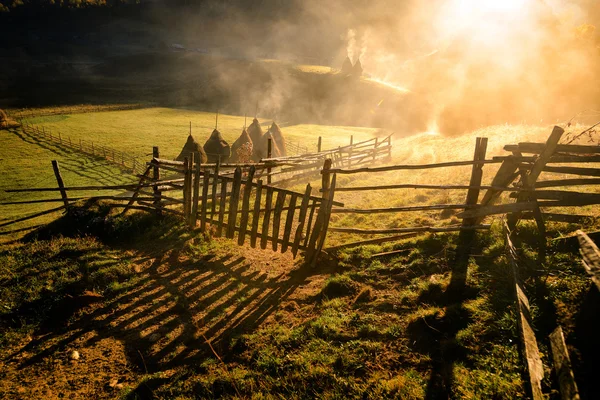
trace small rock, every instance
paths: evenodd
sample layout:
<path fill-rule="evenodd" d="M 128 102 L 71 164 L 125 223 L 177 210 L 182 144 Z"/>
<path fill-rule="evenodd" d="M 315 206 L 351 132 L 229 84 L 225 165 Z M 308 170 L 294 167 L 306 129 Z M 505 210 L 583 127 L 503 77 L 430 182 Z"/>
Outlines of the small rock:
<path fill-rule="evenodd" d="M 75 350 L 71 352 L 70 357 L 70 358 L 74 360 L 78 360 L 80 357 L 80 355 L 78 351 Z"/>

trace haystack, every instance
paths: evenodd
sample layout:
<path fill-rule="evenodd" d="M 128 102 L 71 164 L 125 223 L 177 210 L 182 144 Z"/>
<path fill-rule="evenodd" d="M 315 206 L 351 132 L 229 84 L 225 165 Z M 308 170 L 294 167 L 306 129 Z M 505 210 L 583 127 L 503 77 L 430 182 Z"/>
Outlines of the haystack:
<path fill-rule="evenodd" d="M 285 144 L 285 140 L 281 130 L 277 124 L 274 121 L 269 129 L 269 130 L 281 154 L 281 156 L 286 156 L 287 154 L 286 146 Z"/>
<path fill-rule="evenodd" d="M 355 77 L 361 77 L 363 73 L 363 68 L 359 58 L 356 62 L 352 68 L 352 75 Z"/>
<path fill-rule="evenodd" d="M 175 160 L 183 162 L 186 157 L 189 159 L 192 152 L 194 155 L 194 161 L 197 162 L 200 160 L 200 163 L 207 163 L 207 156 L 201 145 L 196 141 L 194 137 L 190 134 L 187 139 L 187 140 L 180 153 Z"/>
<path fill-rule="evenodd" d="M 223 138 L 220 132 L 216 129 L 214 129 L 211 135 L 204 145 L 203 147 L 208 159 L 208 163 L 216 163 L 218 159 L 222 163 L 226 163 L 229 159 L 231 155 L 231 150 L 229 145 Z"/>
<path fill-rule="evenodd" d="M 1 109 L 0 110 L 0 124 L 2 124 L 8 121 L 8 117 L 6 113 Z"/>
<path fill-rule="evenodd" d="M 272 146 L 271 147 L 271 158 L 279 157 L 281 156 L 281 152 L 277 145 L 277 143 L 273 137 L 270 131 L 267 131 L 262 137 L 256 149 L 255 147 L 254 155 L 259 159 L 257 160 L 268 158 L 268 139 L 272 139 L 271 142 Z"/>
<path fill-rule="evenodd" d="M 264 133 L 260 125 L 258 120 L 254 117 L 252 124 L 248 127 L 247 131 L 253 143 L 254 144 L 258 144 L 264 134 Z"/>
<path fill-rule="evenodd" d="M 347 56 L 342 65 L 341 72 L 343 74 L 347 75 L 351 75 L 353 72 L 353 68 L 352 63 L 349 57 Z"/>
<path fill-rule="evenodd" d="M 253 152 L 253 142 L 248 133 L 246 129 L 244 129 L 241 134 L 239 138 L 232 144 L 231 149 L 231 156 L 230 161 L 235 163 L 236 162 L 247 162 L 251 161 Z"/>

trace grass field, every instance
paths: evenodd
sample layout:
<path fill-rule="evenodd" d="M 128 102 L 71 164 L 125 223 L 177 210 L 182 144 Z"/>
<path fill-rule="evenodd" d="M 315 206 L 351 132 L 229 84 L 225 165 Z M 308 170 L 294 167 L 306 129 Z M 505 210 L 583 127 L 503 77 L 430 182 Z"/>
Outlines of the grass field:
<path fill-rule="evenodd" d="M 135 213 L 125 218 L 108 218 L 100 208 L 77 218 L 63 218 L 41 232 L 38 239 L 4 246 L 0 252 L 0 321 L 0 350 L 3 374 L 0 396 L 145 399 L 240 398 L 485 398 L 508 399 L 527 397 L 508 268 L 499 225 L 478 238 L 468 263 L 469 273 L 459 294 L 448 289 L 455 269 L 457 235 L 427 235 L 384 245 L 364 246 L 343 251 L 333 260 L 323 259 L 315 269 L 305 268 L 286 254 L 255 250 L 188 232 L 179 221 Z M 585 353 L 588 327 L 582 321 L 591 285 L 575 255 L 551 245 L 546 263 L 536 262 L 536 225 L 524 222 L 519 229 L 521 273 L 532 308 L 532 316 L 545 364 L 550 366 L 547 336 L 558 323 L 564 328 L 581 388 L 588 390 L 593 379 Z M 127 151 L 157 144 L 172 158 L 183 144 L 190 118 L 200 132 L 211 132 L 213 115 L 189 110 L 151 109 L 39 118 L 43 126 Z M 0 131 L 7 157 L 2 159 L 2 187 L 55 185 L 49 160 L 58 158 L 67 184 L 128 182 L 131 178 L 100 160 L 91 159 L 50 144 L 39 144 L 17 132 Z M 495 126 L 451 138 L 429 133 L 394 137 L 393 163 L 412 164 L 472 159 L 476 136 L 489 136 L 488 157 L 501 154 L 506 143 L 546 140 L 552 127 Z M 398 190 L 357 196 L 341 192 L 336 198 L 350 207 L 380 207 L 410 204 L 464 202 L 464 192 Z M 387 183 L 468 183 L 470 167 L 452 169 L 337 177 L 339 186 Z M 378 216 L 374 218 L 333 216 L 332 226 L 410 226 L 459 222 L 455 217 L 434 212 Z M 375 133 L 371 129 L 304 125 L 283 128 L 288 137 L 314 141 L 321 134 L 326 147 L 345 144 L 352 133 L 358 141 Z M 224 136 L 229 140 L 238 134 L 244 117 L 222 116 Z M 565 235 L 583 226 L 548 223 L 550 237 Z M 556 388 L 547 374 L 544 390 L 556 399 Z M 31 211 L 14 206 L 3 206 L 13 217 Z M 402 249 L 396 256 L 370 258 L 374 253 Z M 488 183 L 497 167 L 485 166 L 484 181 Z M 331 236 L 330 245 L 356 237 Z M 597 216 L 597 210 L 589 206 L 582 211 Z M 71 359 L 74 349 L 81 355 L 80 361 Z M 79 229 L 92 233 L 86 238 L 77 234 Z M 125 135 L 121 132 L 144 132 L 140 135 Z M 596 222 L 582 227 L 596 230 Z"/>

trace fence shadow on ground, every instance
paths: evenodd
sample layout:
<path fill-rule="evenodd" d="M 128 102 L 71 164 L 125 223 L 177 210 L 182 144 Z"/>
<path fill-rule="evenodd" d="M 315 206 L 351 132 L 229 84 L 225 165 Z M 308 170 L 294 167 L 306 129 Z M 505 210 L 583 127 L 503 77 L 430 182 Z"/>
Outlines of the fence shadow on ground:
<path fill-rule="evenodd" d="M 102 185 L 118 184 L 123 182 L 115 172 L 118 167 L 110 164 L 101 157 L 96 157 L 79 152 L 61 144 L 36 136 L 27 133 L 21 129 L 13 129 L 9 131 L 14 134 L 20 139 L 29 144 L 35 145 L 60 157 L 61 157 L 61 169 Z M 126 170 L 121 170 L 123 174 L 130 175 L 130 171 Z"/>

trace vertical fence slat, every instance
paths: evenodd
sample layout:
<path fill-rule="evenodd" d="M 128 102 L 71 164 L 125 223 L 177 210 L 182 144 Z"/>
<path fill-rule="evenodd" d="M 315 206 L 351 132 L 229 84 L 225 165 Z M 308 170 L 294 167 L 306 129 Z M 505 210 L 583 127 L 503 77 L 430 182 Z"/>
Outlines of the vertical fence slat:
<path fill-rule="evenodd" d="M 212 220 L 216 211 L 217 195 L 217 191 L 218 179 L 220 167 L 220 158 L 217 160 L 213 178 L 212 194 L 211 211 L 210 217 L 211 219 Z"/>
<path fill-rule="evenodd" d="M 161 214 L 160 205 L 161 192 L 159 189 L 158 185 L 153 187 L 154 205 L 156 208 L 158 216 Z M 158 163 L 154 163 L 153 168 L 153 181 L 156 182 L 160 180 L 160 169 Z M 160 155 L 159 151 L 159 147 L 155 146 L 153 148 L 153 159 L 158 159 Z M 94 152 L 93 141 L 92 143 L 92 152 Z"/>
<path fill-rule="evenodd" d="M 272 237 L 273 235 L 272 247 L 275 252 L 278 248 L 279 235 L 281 218 L 282 209 L 285 202 L 286 193 L 282 191 L 278 191 L 273 216 L 273 232 Z"/>
<path fill-rule="evenodd" d="M 241 177 L 242 173 L 240 167 L 237 167 L 234 174 L 234 178 L 232 187 L 232 191 L 230 201 L 229 212 L 227 226 L 227 233 L 226 237 L 230 239 L 234 238 L 236 225 L 238 205 L 239 201 L 239 197 L 241 188 Z"/>
<path fill-rule="evenodd" d="M 296 194 L 291 194 L 290 200 L 285 222 L 283 239 L 281 251 L 282 253 L 286 252 L 289 246 L 289 240 L 292 227 L 293 218 L 295 213 L 295 207 L 298 195 Z"/>
<path fill-rule="evenodd" d="M 265 213 L 263 220 L 261 239 L 261 249 L 266 249 L 267 243 L 271 210 L 272 203 L 273 187 L 267 186 L 266 198 Z"/>
<path fill-rule="evenodd" d="M 314 217 L 316 206 L 317 205 L 315 200 L 312 200 L 311 209 L 309 216 L 308 222 L 306 226 L 306 232 L 304 241 L 303 245 L 304 247 L 308 246 L 309 241 L 311 232 L 312 230 L 312 222 Z"/>
<path fill-rule="evenodd" d="M 255 172 L 255 167 L 251 166 L 245 183 L 242 204 L 242 212 L 240 226 L 240 232 L 238 238 L 238 244 L 243 246 L 245 239 L 247 226 L 248 222 L 249 214 L 249 209 L 250 197 L 252 189 L 252 182 Z"/>
<path fill-rule="evenodd" d="M 183 194 L 183 211 L 185 220 L 189 223 L 189 219 L 190 211 L 188 205 L 190 204 L 189 199 L 189 160 L 186 156 L 184 159 L 184 171 Z"/>
<path fill-rule="evenodd" d="M 299 247 L 302 236 L 302 231 L 304 230 L 305 222 L 308 206 L 310 200 L 310 196 L 312 189 L 310 185 L 311 184 L 307 184 L 305 192 L 301 203 L 299 215 L 299 224 L 296 230 L 294 237 L 294 241 L 292 247 L 292 253 L 295 258 Z"/>
<path fill-rule="evenodd" d="M 224 217 L 226 205 L 227 187 L 227 182 L 225 179 L 221 179 L 220 205 L 219 206 L 219 215 L 217 231 L 217 236 L 220 237 L 222 236 L 222 233 L 224 221 Z"/>
<path fill-rule="evenodd" d="M 204 172 L 203 179 L 202 198 L 201 215 L 200 219 L 201 221 L 201 231 L 205 231 L 206 227 L 208 196 L 210 174 L 210 170 L 206 169 Z M 198 169 L 199 171 L 199 166 Z"/>
<path fill-rule="evenodd" d="M 255 197 L 254 209 L 252 223 L 250 243 L 251 243 L 251 247 L 256 248 L 256 243 L 258 226 L 260 218 L 260 212 L 262 189 L 262 180 L 258 180 Z"/>

